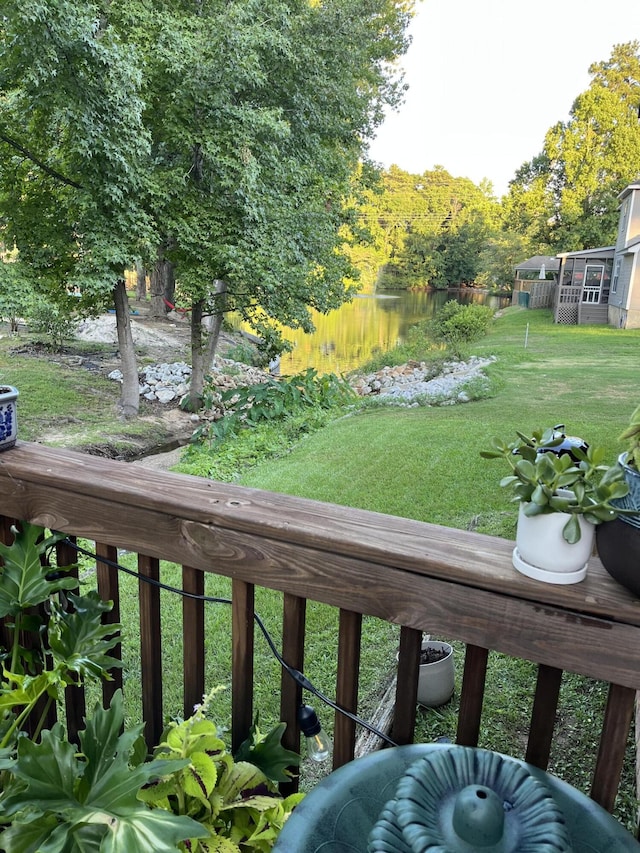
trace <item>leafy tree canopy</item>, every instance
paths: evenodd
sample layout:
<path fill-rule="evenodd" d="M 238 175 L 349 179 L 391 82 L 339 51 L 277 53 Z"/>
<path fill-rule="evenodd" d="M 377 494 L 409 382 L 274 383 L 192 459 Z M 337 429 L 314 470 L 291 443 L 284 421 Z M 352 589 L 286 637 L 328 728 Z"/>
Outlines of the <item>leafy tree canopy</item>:
<path fill-rule="evenodd" d="M 589 69 L 592 79 L 589 88 L 575 99 L 568 122 L 559 122 L 547 132 L 541 154 L 522 166 L 511 184 L 506 206 L 513 227 L 524 229 L 540 249 L 545 245 L 557 251 L 567 251 L 609 245 L 616 241 L 618 195 L 629 183 L 637 179 L 640 172 L 640 124 L 638 118 L 640 99 L 640 42 L 634 41 L 615 46 L 608 61 L 594 63 Z"/>

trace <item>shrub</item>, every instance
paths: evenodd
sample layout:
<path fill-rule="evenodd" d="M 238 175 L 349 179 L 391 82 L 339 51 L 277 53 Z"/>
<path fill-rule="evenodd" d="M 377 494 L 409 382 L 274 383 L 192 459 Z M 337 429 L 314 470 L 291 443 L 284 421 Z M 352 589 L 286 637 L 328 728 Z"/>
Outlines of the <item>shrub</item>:
<path fill-rule="evenodd" d="M 60 306 L 41 299 L 31 305 L 27 319 L 30 331 L 36 334 L 45 336 L 48 342 L 56 348 L 61 349 L 65 341 L 73 338 L 75 329 L 78 319 L 72 311 Z"/>
<path fill-rule="evenodd" d="M 451 299 L 442 307 L 428 325 L 429 330 L 434 339 L 445 343 L 451 350 L 459 355 L 464 345 L 474 342 L 484 336 L 488 331 L 493 315 L 492 309 L 487 306 L 475 304 L 464 305 Z"/>

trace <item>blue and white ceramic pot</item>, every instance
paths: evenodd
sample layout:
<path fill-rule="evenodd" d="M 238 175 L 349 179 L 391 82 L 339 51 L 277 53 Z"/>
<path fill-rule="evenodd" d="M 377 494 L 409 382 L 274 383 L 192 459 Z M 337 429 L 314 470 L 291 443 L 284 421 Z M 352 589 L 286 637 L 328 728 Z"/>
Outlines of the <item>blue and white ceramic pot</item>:
<path fill-rule="evenodd" d="M 5 450 L 11 447 L 15 444 L 17 436 L 17 400 L 19 393 L 15 387 L 6 385 L 0 385 L 0 451 Z"/>

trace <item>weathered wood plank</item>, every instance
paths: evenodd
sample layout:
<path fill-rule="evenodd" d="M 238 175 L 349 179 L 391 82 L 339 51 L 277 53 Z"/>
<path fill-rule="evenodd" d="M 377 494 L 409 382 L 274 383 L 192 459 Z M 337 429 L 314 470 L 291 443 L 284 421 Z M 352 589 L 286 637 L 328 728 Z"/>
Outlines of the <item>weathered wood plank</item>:
<path fill-rule="evenodd" d="M 608 811 L 612 811 L 617 793 L 635 701 L 635 691 L 612 683 L 610 685 L 599 749 L 590 795 L 597 802 Z"/>
<path fill-rule="evenodd" d="M 70 742 L 78 743 L 78 732 L 84 728 L 84 720 L 86 713 L 86 704 L 84 691 L 80 686 L 70 685 L 65 690 L 65 708 L 67 732 Z M 77 559 L 77 552 L 66 539 L 56 544 L 57 565 L 64 567 L 73 566 L 75 567 L 68 573 L 78 578 Z"/>
<path fill-rule="evenodd" d="M 113 607 L 109 613 L 104 614 L 103 619 L 108 624 L 120 623 L 119 586 L 118 569 L 108 563 L 117 563 L 118 552 L 116 547 L 97 541 L 95 547 L 96 559 L 96 570 L 98 590 L 102 598 L 113 602 Z M 103 699 L 105 706 L 109 705 L 115 692 L 123 687 L 123 674 L 121 668 L 115 668 L 110 671 L 113 681 L 103 681 L 102 686 Z M 121 660 L 121 643 L 119 643 L 111 650 L 110 655 L 117 660 Z M 99 558 L 104 558 L 105 562 Z"/>
<path fill-rule="evenodd" d="M 393 561 L 381 564 L 286 541 L 176 519 L 121 504 L 108 504 L 59 492 L 57 486 L 43 487 L 19 504 L 16 511 L 27 513 L 27 519 L 91 538 L 97 533 L 119 539 L 122 547 L 138 551 L 142 537 L 147 554 L 179 562 L 183 560 L 194 567 L 250 582 L 259 579 L 264 586 L 374 616 L 419 630 L 428 630 L 446 636 L 455 625 L 456 637 L 464 642 L 640 689 L 640 650 L 636 626 L 640 624 L 640 602 L 613 581 L 593 558 L 584 583 L 563 587 L 535 582 L 517 574 L 510 564 L 511 543 L 489 537 L 478 554 L 473 553 L 474 536 L 469 540 L 464 565 L 460 562 L 460 549 L 451 548 L 450 582 L 436 577 L 447 570 L 445 540 L 439 528 L 422 524 L 425 552 L 434 547 L 431 536 L 440 544 L 442 565 L 434 565 L 426 555 L 418 571 L 399 571 L 395 557 L 403 552 L 400 541 Z M 484 552 L 493 544 L 492 565 L 502 554 L 503 564 L 489 583 L 487 567 L 483 567 Z M 472 534 L 446 529 L 448 539 L 463 541 Z M 10 501 L 0 488 L 0 510 Z M 618 652 L 614 659 L 606 650 L 614 644 Z M 153 532 L 152 542 L 140 532 L 145 530 Z M 19 499 L 24 489 L 14 485 Z M 496 590 L 505 577 L 503 593 Z M 341 508 L 345 519 L 349 511 Z M 394 535 L 392 518 L 390 536 Z"/>
<path fill-rule="evenodd" d="M 242 534 L 259 534 L 258 538 L 393 566 L 449 580 L 464 578 L 482 587 L 546 603 L 554 603 L 591 613 L 598 613 L 640 625 L 639 601 L 608 577 L 596 559 L 591 562 L 588 578 L 581 584 L 551 588 L 517 574 L 511 566 L 511 543 L 492 537 L 391 516 L 180 475 L 157 472 L 119 462 L 20 442 L 0 458 L 0 478 L 9 480 L 0 492 L 0 512 L 20 516 L 57 529 L 69 530 L 69 518 L 79 519 L 82 508 L 94 538 L 110 543 L 106 535 L 118 529 L 118 545 L 163 558 L 176 559 L 158 551 L 155 534 L 162 532 L 174 539 L 174 552 L 189 546 L 196 551 L 201 537 L 211 540 L 217 533 L 225 548 L 236 546 L 226 538 L 233 532 L 243 541 Z M 171 526 L 166 530 L 144 522 L 162 519 Z M 100 525 L 107 508 L 109 523 Z M 135 545 L 127 541 L 133 536 Z"/>
<path fill-rule="evenodd" d="M 476 747 L 478 743 L 485 686 L 488 657 L 488 649 L 477 646 L 468 645 L 466 649 L 462 688 L 461 692 L 456 742 L 462 745 Z"/>
<path fill-rule="evenodd" d="M 304 649 L 306 622 L 306 599 L 284 593 L 283 599 L 282 656 L 287 664 L 300 672 L 304 672 Z M 298 753 L 300 749 L 300 730 L 296 713 L 302 702 L 302 688 L 283 668 L 281 676 L 281 690 L 280 719 L 287 725 L 282 740 L 283 747 Z M 280 791 L 284 796 L 298 791 L 298 776 L 294 775 L 289 783 L 280 783 Z M 295 774 L 295 768 L 288 768 Z"/>

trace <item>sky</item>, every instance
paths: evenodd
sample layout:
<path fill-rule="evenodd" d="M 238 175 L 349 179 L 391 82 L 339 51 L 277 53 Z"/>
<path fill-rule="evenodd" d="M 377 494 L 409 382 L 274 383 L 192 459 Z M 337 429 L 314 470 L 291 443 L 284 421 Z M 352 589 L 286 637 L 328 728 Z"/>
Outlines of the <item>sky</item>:
<path fill-rule="evenodd" d="M 567 121 L 574 99 L 590 85 L 589 65 L 609 59 L 613 45 L 640 39 L 640 0 L 420 0 L 409 31 L 413 41 L 402 61 L 408 90 L 401 110 L 388 114 L 369 150 L 372 158 L 386 168 L 393 164 L 410 173 L 420 174 L 439 164 L 455 177 L 468 177 L 476 184 L 488 177 L 498 196 L 504 194 L 517 169 L 541 151 L 546 131 L 558 121 Z"/>

